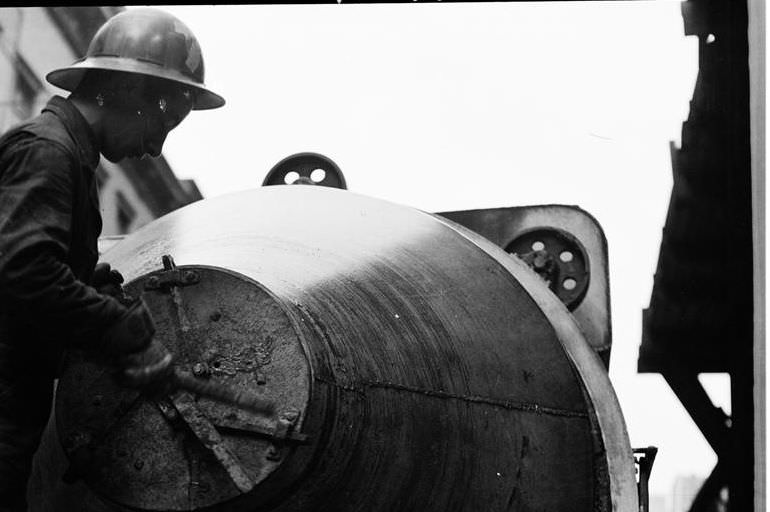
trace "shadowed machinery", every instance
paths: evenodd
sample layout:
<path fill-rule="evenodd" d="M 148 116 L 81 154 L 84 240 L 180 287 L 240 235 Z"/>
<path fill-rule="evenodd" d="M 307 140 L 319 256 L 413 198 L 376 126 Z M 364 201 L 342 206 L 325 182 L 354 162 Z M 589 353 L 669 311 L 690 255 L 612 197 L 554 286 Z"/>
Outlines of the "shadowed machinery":
<path fill-rule="evenodd" d="M 55 413 L 44 439 L 33 481 L 32 510 L 112 510 L 439 511 L 517 510 L 638 511 L 635 461 L 620 409 L 606 371 L 610 345 L 606 250 L 600 228 L 590 216 L 573 207 L 552 206 L 433 214 L 326 186 L 269 186 L 194 203 L 160 219 L 115 244 L 102 257 L 124 273 L 129 293 L 142 296 L 153 312 L 160 340 L 175 354 L 178 371 L 203 383 L 256 397 L 271 407 L 254 411 L 181 389 L 161 395 L 121 389 L 101 366 L 76 353 L 71 356 L 58 384 Z"/>

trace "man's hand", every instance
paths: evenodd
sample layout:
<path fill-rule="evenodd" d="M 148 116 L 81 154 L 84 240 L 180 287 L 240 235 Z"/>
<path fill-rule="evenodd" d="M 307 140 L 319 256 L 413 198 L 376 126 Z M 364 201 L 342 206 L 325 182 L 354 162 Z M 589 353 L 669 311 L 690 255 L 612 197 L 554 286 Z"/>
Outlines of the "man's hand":
<path fill-rule="evenodd" d="M 95 288 L 100 294 L 112 296 L 120 301 L 126 306 L 130 300 L 126 295 L 121 285 L 125 280 L 119 271 L 112 269 L 110 263 L 98 263 L 95 268 L 91 282 L 91 286 Z"/>
<path fill-rule="evenodd" d="M 125 313 L 106 333 L 104 339 L 104 350 L 118 368 L 117 378 L 120 383 L 129 387 L 139 388 L 144 387 L 160 386 L 167 381 L 173 371 L 173 358 L 171 354 L 161 342 L 153 338 L 155 331 L 154 323 L 144 301 L 140 298 L 132 302 Z"/>
<path fill-rule="evenodd" d="M 143 349 L 137 352 L 123 355 L 118 358 L 119 371 L 118 380 L 121 384 L 135 388 L 162 388 L 170 382 L 174 370 L 173 365 L 173 356 L 159 340 L 153 338 L 150 343 Z"/>

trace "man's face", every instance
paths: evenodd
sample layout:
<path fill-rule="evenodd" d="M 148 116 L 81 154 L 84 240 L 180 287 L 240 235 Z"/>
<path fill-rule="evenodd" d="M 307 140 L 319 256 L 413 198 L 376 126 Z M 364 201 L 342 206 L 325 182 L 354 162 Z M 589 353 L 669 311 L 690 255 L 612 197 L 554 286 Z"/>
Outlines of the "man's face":
<path fill-rule="evenodd" d="M 179 85 L 172 82 L 141 75 L 125 75 L 109 94 L 109 99 L 105 98 L 104 117 L 101 152 L 110 162 L 117 162 L 125 158 L 140 158 L 147 154 L 154 157 L 160 156 L 167 134 L 186 117 L 192 108 L 192 92 Z"/>

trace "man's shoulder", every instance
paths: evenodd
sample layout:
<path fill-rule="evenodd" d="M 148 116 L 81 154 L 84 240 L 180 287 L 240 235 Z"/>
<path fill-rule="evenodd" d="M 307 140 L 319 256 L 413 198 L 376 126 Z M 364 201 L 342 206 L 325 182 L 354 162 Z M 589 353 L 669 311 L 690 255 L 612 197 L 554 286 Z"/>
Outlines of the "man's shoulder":
<path fill-rule="evenodd" d="M 55 148 L 71 156 L 75 156 L 76 147 L 70 135 L 61 121 L 50 112 L 45 111 L 37 116 L 14 126 L 0 137 L 0 152 L 11 147 L 38 147 L 42 149 L 51 149 Z"/>

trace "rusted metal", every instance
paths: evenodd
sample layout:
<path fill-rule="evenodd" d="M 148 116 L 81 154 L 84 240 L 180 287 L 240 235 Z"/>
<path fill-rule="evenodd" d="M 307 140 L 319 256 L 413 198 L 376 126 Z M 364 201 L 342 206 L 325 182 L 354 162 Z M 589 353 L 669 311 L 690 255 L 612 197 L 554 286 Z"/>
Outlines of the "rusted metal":
<path fill-rule="evenodd" d="M 156 404 L 163 415 L 175 428 L 179 428 L 183 424 L 181 420 L 178 412 L 168 397 L 160 397 L 155 400 Z"/>
<path fill-rule="evenodd" d="M 191 374 L 175 367 L 168 381 L 163 385 L 169 392 L 180 389 L 194 393 L 200 396 L 244 409 L 259 414 L 271 414 L 275 408 L 273 403 L 242 389 L 234 389 L 216 382 L 199 380 L 198 377 L 208 378 L 212 371 L 205 362 L 198 362 L 193 365 Z M 144 289 L 156 290 L 179 285 L 172 278 L 172 274 L 180 276 L 187 285 L 199 282 L 200 276 L 196 270 L 190 269 L 177 269 L 172 255 L 164 255 L 162 259 L 164 271 L 159 283 L 157 274 L 149 277 Z M 221 312 L 215 311 L 209 318 L 213 321 L 218 321 L 221 316 Z M 177 306 L 181 306 L 181 297 L 176 293 L 174 297 Z M 156 286 L 148 288 L 147 283 L 156 279 Z"/>
<path fill-rule="evenodd" d="M 214 382 L 201 380 L 192 375 L 177 368 L 175 368 L 170 386 L 196 394 L 202 397 L 217 401 L 255 413 L 268 415 L 273 413 L 275 409 L 275 404 L 250 392 L 245 391 L 241 389 L 234 389 Z"/>
<path fill-rule="evenodd" d="M 141 294 L 153 313 L 158 337 L 174 355 L 177 365 L 171 382 L 161 389 L 172 397 L 157 396 L 157 388 L 148 396 L 135 393 L 127 395 L 98 364 L 78 356 L 71 360 L 61 379 L 57 399 L 58 428 L 65 440 L 75 431 L 90 434 L 88 449 L 66 454 L 75 476 L 83 478 L 89 489 L 117 505 L 142 510 L 195 510 L 226 502 L 250 507 L 259 496 L 253 488 L 283 464 L 285 459 L 270 459 L 267 454 L 276 448 L 285 456 L 311 439 L 301 428 L 310 385 L 308 364 L 298 334 L 283 305 L 253 281 L 231 272 L 205 267 L 177 267 L 171 256 L 164 258 L 164 272 L 196 272 L 200 278 L 196 286 L 146 289 L 145 282 L 159 273 L 155 270 L 126 285 L 128 294 Z M 189 390 L 197 399 L 194 412 L 173 400 L 177 394 L 187 396 L 180 389 Z M 290 429 L 284 427 L 279 414 L 289 409 L 297 411 L 297 420 Z M 130 411 L 121 410 L 119 401 L 132 400 Z M 67 505 L 85 511 L 79 500 Z M 89 454 L 88 464 L 76 463 Z M 126 448 L 130 456 L 115 456 Z M 256 378 L 256 371 L 268 377 Z M 143 461 L 139 470 L 134 463 Z"/>
<path fill-rule="evenodd" d="M 233 453 L 229 449 L 222 438 L 206 416 L 199 411 L 191 397 L 183 393 L 174 395 L 171 399 L 176 409 L 194 435 L 205 447 L 211 451 L 227 472 L 233 483 L 241 493 L 246 493 L 253 489 L 255 483 Z"/>
<path fill-rule="evenodd" d="M 288 443 L 307 443 L 310 438 L 307 434 L 294 431 L 294 425 L 287 425 L 281 421 L 271 421 L 265 424 L 261 422 L 252 420 L 247 423 L 236 419 L 224 418 L 221 417 L 216 419 L 212 420 L 213 425 L 221 432 L 243 435 L 254 435 L 267 438 L 275 442 Z"/>

